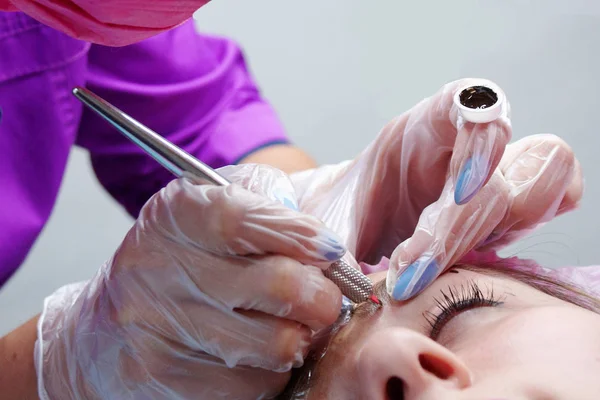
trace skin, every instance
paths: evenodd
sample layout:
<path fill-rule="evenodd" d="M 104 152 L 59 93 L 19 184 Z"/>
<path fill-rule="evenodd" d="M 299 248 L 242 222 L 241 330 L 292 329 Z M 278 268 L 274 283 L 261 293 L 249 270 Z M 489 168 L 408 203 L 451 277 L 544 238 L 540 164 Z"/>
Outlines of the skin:
<path fill-rule="evenodd" d="M 409 302 L 386 304 L 377 312 L 361 306 L 348 325 L 332 338 L 326 354 L 316 368 L 309 399 L 353 399 L 394 400 L 386 394 L 386 385 L 391 377 L 401 378 L 404 383 L 404 399 L 582 399 L 596 399 L 600 390 L 600 315 L 550 296 L 510 278 L 486 275 L 465 270 L 453 270 L 459 273 L 445 273 L 420 295 Z M 430 328 L 422 314 L 427 311 L 437 312 L 434 297 L 441 298 L 440 290 L 447 292 L 448 286 L 468 286 L 468 281 L 475 281 L 485 295 L 491 287 L 496 298 L 505 302 L 501 307 L 478 308 L 461 313 L 446 324 L 436 342 L 429 338 Z M 385 273 L 378 273 L 371 276 L 374 281 L 385 279 Z"/>
<path fill-rule="evenodd" d="M 240 162 L 243 164 L 264 164 L 272 166 L 288 174 L 305 170 L 316 167 L 316 163 L 309 155 L 299 148 L 289 145 L 273 145 L 257 151 L 245 158 Z"/>
<path fill-rule="evenodd" d="M 39 399 L 37 389 L 37 381 L 34 363 L 34 346 L 37 336 L 37 321 L 40 316 L 36 316 L 7 335 L 0 340 L 0 391 L 8 400 L 17 399 L 30 400 Z"/>
<path fill-rule="evenodd" d="M 34 346 L 37 336 L 37 325 L 39 314 L 4 337 L 0 339 L 0 392 L 5 400 L 35 400 L 39 399 L 37 388 L 37 380 L 34 362 Z M 316 165 L 313 159 L 300 149 L 290 145 L 276 145 L 259 150 L 245 158 L 241 163 L 247 163 L 271 165 L 289 174 L 295 172 L 315 167 Z"/>

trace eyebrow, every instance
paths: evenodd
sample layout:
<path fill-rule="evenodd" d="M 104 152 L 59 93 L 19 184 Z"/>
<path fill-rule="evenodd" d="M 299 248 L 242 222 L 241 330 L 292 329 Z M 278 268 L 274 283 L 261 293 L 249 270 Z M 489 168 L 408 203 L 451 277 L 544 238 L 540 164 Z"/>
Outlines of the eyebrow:
<path fill-rule="evenodd" d="M 387 291 L 386 285 L 386 281 L 387 280 L 383 279 L 374 284 L 373 291 L 374 293 L 379 299 L 383 304 L 387 304 L 391 303 L 392 299 L 390 295 Z"/>
<path fill-rule="evenodd" d="M 372 316 L 373 314 L 383 306 L 387 306 L 391 304 L 392 300 L 391 296 L 387 293 L 385 281 L 384 279 L 375 283 L 373 287 L 373 293 L 380 301 L 382 305 L 380 306 L 371 301 L 365 301 L 356 305 L 352 316 L 355 318 L 361 319 Z"/>

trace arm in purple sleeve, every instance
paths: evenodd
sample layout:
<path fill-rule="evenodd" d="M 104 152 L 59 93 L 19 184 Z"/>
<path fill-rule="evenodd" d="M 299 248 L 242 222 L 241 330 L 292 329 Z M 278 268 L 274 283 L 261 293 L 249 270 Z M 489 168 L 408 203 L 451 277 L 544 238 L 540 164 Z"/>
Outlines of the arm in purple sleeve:
<path fill-rule="evenodd" d="M 192 21 L 176 29 L 136 44 L 118 49 L 94 45 L 89 54 L 88 88 L 214 168 L 238 162 L 258 150 L 269 146 L 288 142 L 282 126 L 273 109 L 261 96 L 247 69 L 240 49 L 230 40 L 196 34 Z M 152 195 L 174 177 L 112 127 L 85 109 L 78 136 L 78 144 L 89 150 L 96 175 L 104 187 L 134 216 Z"/>

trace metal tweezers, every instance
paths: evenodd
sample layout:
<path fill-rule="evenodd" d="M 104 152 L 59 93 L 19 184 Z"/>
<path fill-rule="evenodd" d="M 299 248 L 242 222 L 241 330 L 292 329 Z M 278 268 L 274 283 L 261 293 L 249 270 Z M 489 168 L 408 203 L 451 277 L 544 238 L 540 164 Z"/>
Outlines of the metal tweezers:
<path fill-rule="evenodd" d="M 178 177 L 194 178 L 208 181 L 214 185 L 225 186 L 231 183 L 212 168 L 202 162 L 112 105 L 87 89 L 78 87 L 73 90 L 73 94 L 84 104 L 111 124 L 133 142 L 139 146 L 158 162 Z M 373 298 L 373 286 L 369 278 L 342 260 L 334 262 L 323 274 L 339 287 L 343 295 L 355 303 L 360 303 Z"/>

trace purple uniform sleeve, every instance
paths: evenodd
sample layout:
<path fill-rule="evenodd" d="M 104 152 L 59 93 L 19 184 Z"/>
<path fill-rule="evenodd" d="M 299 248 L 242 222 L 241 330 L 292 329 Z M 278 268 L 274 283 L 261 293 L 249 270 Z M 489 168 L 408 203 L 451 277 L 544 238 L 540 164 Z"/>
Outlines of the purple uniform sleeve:
<path fill-rule="evenodd" d="M 115 48 L 93 45 L 89 52 L 87 87 L 119 108 L 214 168 L 236 163 L 247 155 L 266 146 L 288 142 L 284 130 L 273 109 L 262 97 L 248 70 L 239 47 L 231 40 L 197 34 L 192 21 L 176 29 L 130 46 Z M 172 175 L 111 126 L 86 109 L 81 120 L 77 143 L 89 150 L 95 172 L 102 185 L 135 217 L 149 197 L 173 179 Z"/>

